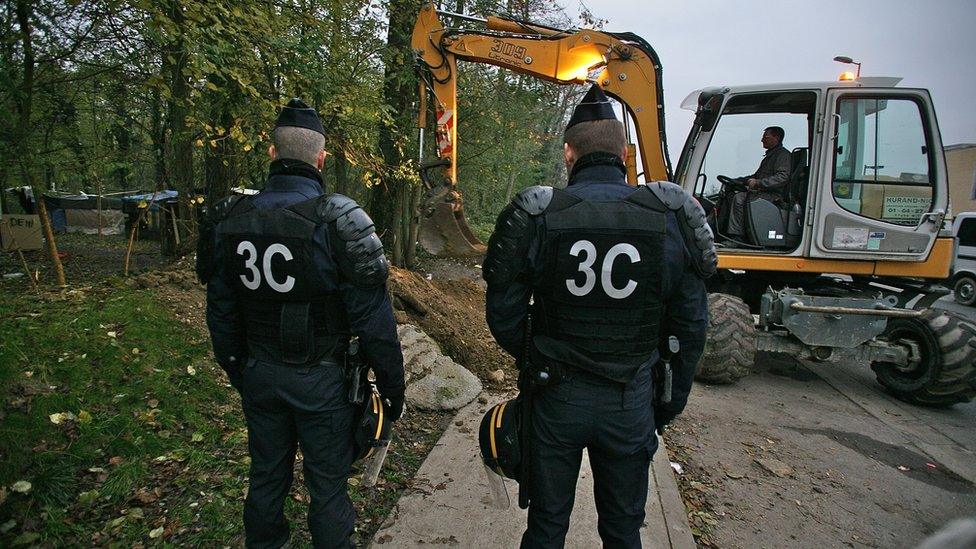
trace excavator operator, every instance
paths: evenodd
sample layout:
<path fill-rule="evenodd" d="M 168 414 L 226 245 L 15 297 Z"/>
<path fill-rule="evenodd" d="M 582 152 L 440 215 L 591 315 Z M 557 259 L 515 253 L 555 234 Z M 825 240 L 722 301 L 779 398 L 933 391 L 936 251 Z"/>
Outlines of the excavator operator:
<path fill-rule="evenodd" d="M 735 193 L 732 197 L 728 228 L 728 234 L 733 237 L 741 239 L 744 235 L 744 220 L 745 212 L 748 202 L 760 198 L 764 198 L 774 203 L 782 198 L 781 190 L 789 181 L 791 162 L 791 154 L 782 144 L 786 132 L 779 125 L 765 128 L 761 139 L 762 145 L 766 152 L 756 172 L 747 178 L 748 191 Z"/>

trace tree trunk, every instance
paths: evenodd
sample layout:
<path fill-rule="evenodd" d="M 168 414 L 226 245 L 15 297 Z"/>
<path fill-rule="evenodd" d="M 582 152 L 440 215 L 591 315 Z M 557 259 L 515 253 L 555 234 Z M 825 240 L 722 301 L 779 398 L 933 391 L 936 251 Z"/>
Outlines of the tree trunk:
<path fill-rule="evenodd" d="M 336 182 L 335 192 L 351 197 L 351 187 L 349 179 L 349 163 L 343 149 L 339 148 L 335 152 L 333 156 L 333 170 Z"/>
<path fill-rule="evenodd" d="M 190 90 L 189 83 L 185 71 L 188 59 L 183 33 L 185 21 L 179 2 L 171 1 L 169 5 L 169 16 L 178 30 L 176 36 L 170 36 L 164 52 L 164 58 L 167 62 L 170 92 L 167 108 L 167 120 L 169 135 L 167 151 L 169 172 L 168 185 L 180 192 L 180 202 L 185 202 L 194 193 L 193 174 L 193 156 L 191 135 L 186 123 Z M 190 208 L 180 208 L 181 215 L 186 216 Z"/>
<path fill-rule="evenodd" d="M 418 185 L 413 187 L 411 196 L 410 207 L 409 230 L 408 229 L 409 240 L 408 238 L 409 245 L 406 252 L 406 266 L 410 268 L 414 267 L 416 260 L 417 244 L 419 236 L 420 212 L 420 203 L 424 191 L 423 187 Z"/>
<path fill-rule="evenodd" d="M 400 265 L 406 265 L 410 252 L 411 245 L 410 236 L 411 206 L 412 206 L 413 184 L 406 183 L 401 185 L 402 191 L 402 198 L 400 204 L 400 219 L 398 224 L 400 228 L 398 239 L 401 243 L 400 245 L 401 251 L 401 260 Z"/>
<path fill-rule="evenodd" d="M 116 144 L 118 159 L 122 164 L 113 170 L 116 184 L 120 190 L 128 190 L 129 168 L 127 164 L 130 158 L 132 140 L 132 136 L 127 108 L 127 86 L 122 74 L 118 74 L 112 95 L 113 107 L 115 118 L 112 131 Z"/>
<path fill-rule="evenodd" d="M 512 197 L 514 190 L 514 186 L 516 178 L 516 170 L 513 168 L 510 172 L 506 189 L 505 198 L 506 203 L 510 201 Z"/>
<path fill-rule="evenodd" d="M 18 24 L 20 28 L 23 52 L 23 78 L 16 102 L 18 109 L 18 132 L 21 155 L 21 168 L 24 182 L 31 186 L 38 205 L 38 211 L 59 286 L 66 286 L 66 280 L 43 197 L 43 192 L 35 183 L 33 173 L 33 149 L 31 143 L 31 115 L 33 94 L 35 57 L 32 42 L 30 21 L 32 13 L 32 6 L 30 0 L 17 0 L 16 8 Z"/>
<path fill-rule="evenodd" d="M 400 182 L 396 189 L 394 205 L 393 217 L 389 233 L 392 234 L 392 263 L 397 266 L 404 266 L 404 258 L 403 247 L 404 241 L 402 232 L 404 219 L 403 212 L 403 206 L 406 199 L 405 195 L 406 191 L 409 187 L 405 182 Z"/>
<path fill-rule="evenodd" d="M 230 158 L 233 153 L 233 140 L 226 136 L 221 139 L 217 139 L 216 147 L 206 146 L 205 165 L 205 182 L 208 206 L 214 204 L 223 198 L 230 195 L 230 190 L 235 180 L 234 172 Z M 211 119 L 213 124 L 228 129 L 234 122 L 230 106 L 218 98 L 214 103 L 211 110 Z"/>
<path fill-rule="evenodd" d="M 387 39 L 387 49 L 384 61 L 384 99 L 393 115 L 392 123 L 381 126 L 379 134 L 379 146 L 387 169 L 382 175 L 380 184 L 374 187 L 372 199 L 372 215 L 378 231 L 385 240 L 385 245 L 394 247 L 393 265 L 403 266 L 402 243 L 396 242 L 401 240 L 402 202 L 404 195 L 401 188 L 408 183 L 394 174 L 406 161 L 405 153 L 413 129 L 411 103 L 416 87 L 416 79 L 412 64 L 408 62 L 411 58 L 410 41 L 413 22 L 420 7 L 420 0 L 391 0 L 388 8 L 390 21 Z M 401 253 L 396 253 L 398 247 Z"/>
<path fill-rule="evenodd" d="M 5 172 L 0 173 L 0 214 L 4 214 L 9 213 L 9 210 L 7 202 L 6 190 L 6 184 L 7 176 Z"/>
<path fill-rule="evenodd" d="M 165 139 L 162 118 L 162 107 L 160 93 L 158 89 L 152 90 L 151 105 L 151 131 L 153 160 L 154 188 L 159 189 L 165 189 L 165 175 L 166 171 L 165 160 Z"/>

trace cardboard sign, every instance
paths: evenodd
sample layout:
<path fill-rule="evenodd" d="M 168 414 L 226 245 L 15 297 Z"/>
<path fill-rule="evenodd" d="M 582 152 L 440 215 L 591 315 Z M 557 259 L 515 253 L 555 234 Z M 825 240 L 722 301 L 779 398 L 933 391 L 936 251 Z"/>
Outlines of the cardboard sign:
<path fill-rule="evenodd" d="M 38 250 L 42 248 L 43 242 L 40 219 L 38 215 L 4 214 L 0 220 L 0 243 L 3 251 L 19 250 Z"/>

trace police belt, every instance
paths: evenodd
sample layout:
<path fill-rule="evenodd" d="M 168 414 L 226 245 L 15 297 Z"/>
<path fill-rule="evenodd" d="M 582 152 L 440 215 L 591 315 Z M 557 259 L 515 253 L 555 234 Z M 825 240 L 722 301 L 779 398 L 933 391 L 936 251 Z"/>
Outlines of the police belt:
<path fill-rule="evenodd" d="M 340 356 L 340 342 L 350 333 L 347 321 L 336 296 L 327 296 L 314 302 L 272 302 L 261 300 L 251 300 L 244 304 L 248 345 L 254 358 L 286 363 L 305 365 L 324 353 Z"/>

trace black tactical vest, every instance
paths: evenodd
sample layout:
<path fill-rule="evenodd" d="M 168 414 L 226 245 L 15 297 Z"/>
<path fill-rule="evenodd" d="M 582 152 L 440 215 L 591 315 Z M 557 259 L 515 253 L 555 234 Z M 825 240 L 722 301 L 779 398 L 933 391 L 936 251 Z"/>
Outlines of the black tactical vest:
<path fill-rule="evenodd" d="M 314 235 L 322 221 L 313 214 L 319 197 L 282 209 L 257 210 L 250 199 L 244 199 L 217 228 L 226 278 L 236 293 L 245 321 L 249 353 L 253 358 L 296 364 L 306 364 L 334 354 L 349 333 L 348 321 L 337 291 L 327 291 L 321 274 L 314 263 L 315 249 Z"/>
<path fill-rule="evenodd" d="M 563 191 L 556 190 L 543 216 L 542 272 L 534 292 L 533 318 L 536 347 L 545 355 L 615 381 L 627 382 L 632 378 L 638 366 L 649 359 L 657 347 L 660 319 L 663 312 L 661 267 L 667 227 L 665 209 L 646 189 L 638 189 L 625 199 L 616 201 L 594 201 L 581 199 Z"/>

